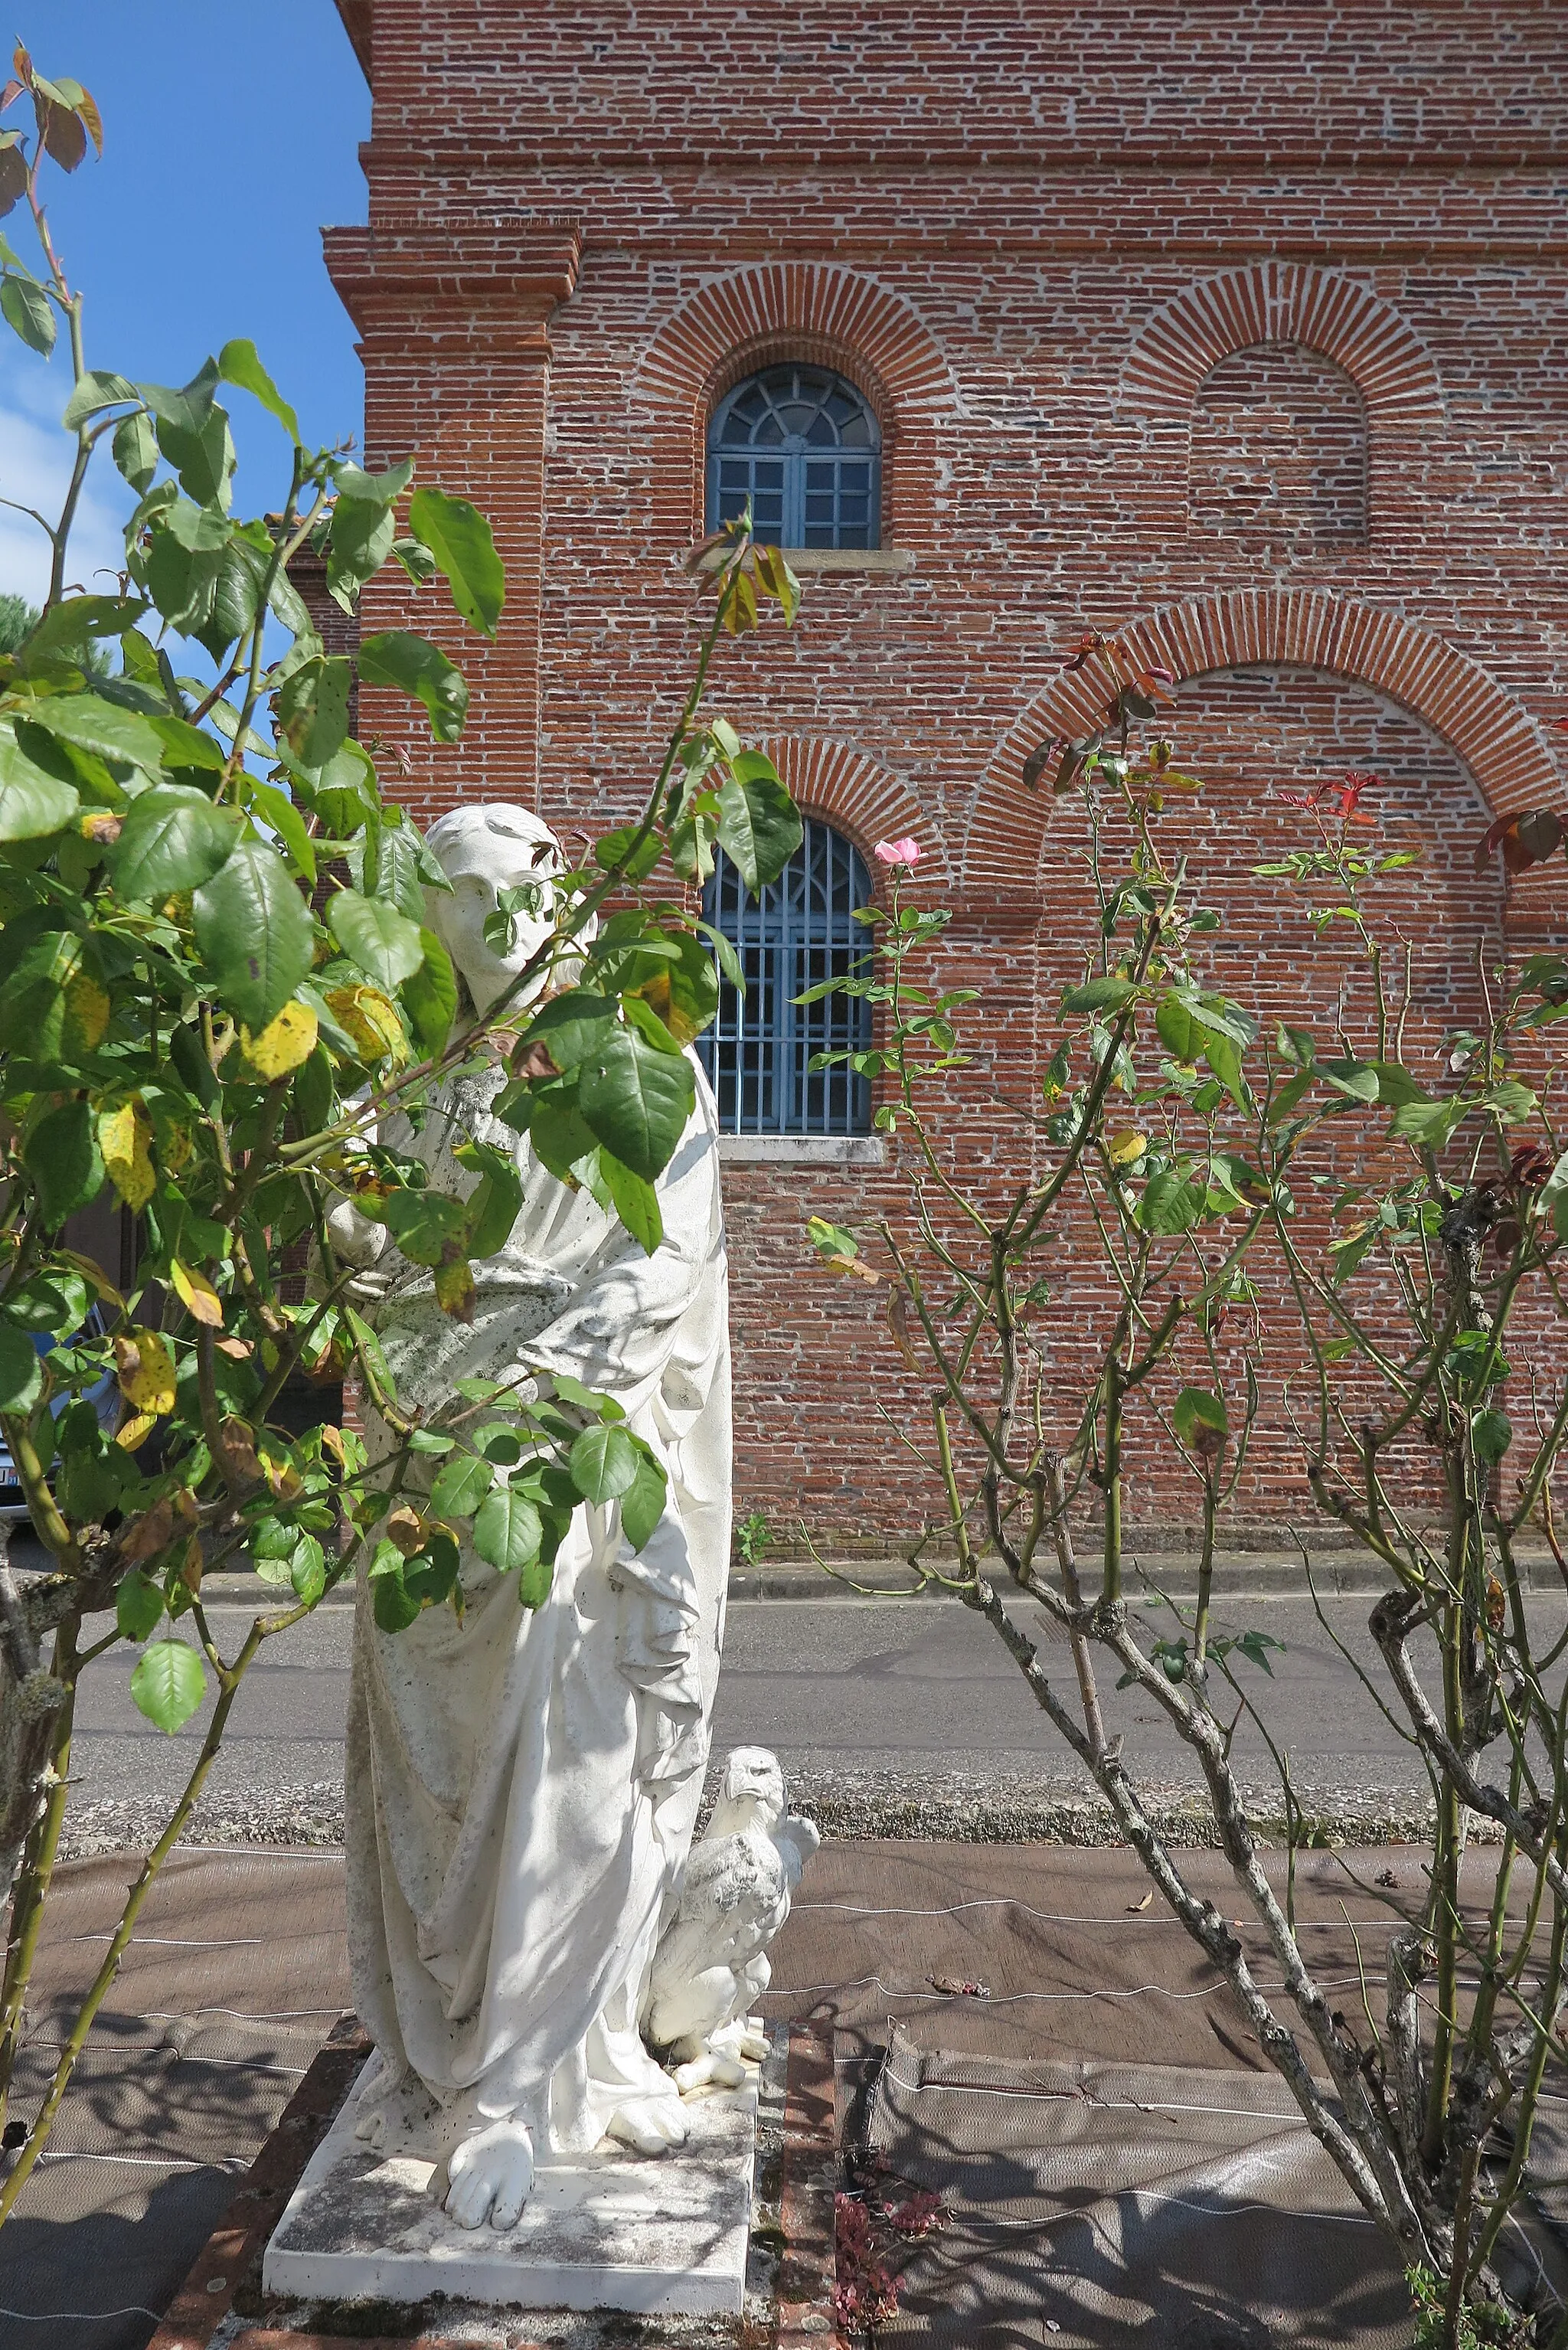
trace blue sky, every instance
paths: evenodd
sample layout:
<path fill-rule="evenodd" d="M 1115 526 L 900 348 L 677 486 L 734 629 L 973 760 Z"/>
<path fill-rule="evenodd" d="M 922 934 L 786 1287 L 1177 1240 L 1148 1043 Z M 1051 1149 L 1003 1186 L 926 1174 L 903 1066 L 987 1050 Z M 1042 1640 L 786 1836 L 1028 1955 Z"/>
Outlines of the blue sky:
<path fill-rule="evenodd" d="M 136 378 L 182 384 L 231 336 L 249 335 L 312 442 L 358 436 L 363 385 L 351 325 L 325 274 L 319 228 L 365 219 L 365 186 L 356 151 L 369 130 L 369 91 L 329 0 L 21 0 L 11 21 L 42 72 L 71 75 L 92 93 L 104 118 L 105 152 L 68 178 L 46 163 L 50 224 L 69 282 L 84 291 L 88 364 Z M 73 447 L 57 422 L 71 384 L 63 343 L 46 364 L 0 322 L 0 494 L 48 514 L 60 505 Z M 240 463 L 235 511 L 257 513 L 277 500 L 285 444 L 278 430 L 244 392 L 230 401 Z M 72 546 L 71 578 L 90 587 L 95 567 L 120 559 L 117 521 L 131 504 L 104 451 Z M 46 542 L 35 525 L 0 509 L 0 588 L 39 597 L 47 569 Z M 2 224 L 21 258 L 34 266 L 36 248 L 25 204 Z M 31 107 L 23 99 L 4 120 L 32 130 Z"/>

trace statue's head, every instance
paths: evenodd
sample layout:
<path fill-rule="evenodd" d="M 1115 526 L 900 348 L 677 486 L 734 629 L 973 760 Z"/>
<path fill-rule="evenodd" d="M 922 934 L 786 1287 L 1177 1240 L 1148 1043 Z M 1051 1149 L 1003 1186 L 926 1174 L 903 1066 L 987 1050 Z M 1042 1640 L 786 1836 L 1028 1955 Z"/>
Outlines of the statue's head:
<path fill-rule="evenodd" d="M 427 921 L 445 946 L 478 1014 L 483 1015 L 500 997 L 552 931 L 556 911 L 555 877 L 564 863 L 558 839 L 538 816 L 511 804 L 483 803 L 459 807 L 441 816 L 428 832 L 428 845 L 452 883 L 452 890 L 426 889 Z M 521 889 L 535 891 L 535 903 L 514 915 L 512 945 L 504 951 L 484 939 L 485 920 L 498 910 L 502 890 Z M 521 1003 L 535 993 L 543 977 L 516 1000 Z"/>
<path fill-rule="evenodd" d="M 742 1746 L 732 1750 L 725 1762 L 718 1799 L 724 1806 L 735 1805 L 761 1817 L 770 1828 L 783 1817 L 787 1799 L 783 1770 L 774 1752 L 758 1746 Z"/>

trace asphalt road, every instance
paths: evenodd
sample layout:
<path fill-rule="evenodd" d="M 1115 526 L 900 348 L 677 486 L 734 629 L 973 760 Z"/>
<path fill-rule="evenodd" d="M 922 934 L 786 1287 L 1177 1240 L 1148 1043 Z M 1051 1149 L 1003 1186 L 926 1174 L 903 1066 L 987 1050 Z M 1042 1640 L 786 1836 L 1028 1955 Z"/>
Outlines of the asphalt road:
<path fill-rule="evenodd" d="M 753 1742 L 774 1747 L 791 1774 L 817 1789 L 852 1782 L 982 1790 L 1000 1782 L 1081 1789 L 1082 1774 L 991 1627 L 958 1602 L 836 1599 L 820 1602 L 760 1600 L 732 1606 L 715 1720 L 715 1748 Z M 204 1801 L 275 1839 L 292 1810 L 329 1820 L 340 1800 L 352 1609 L 331 1604 L 267 1645 L 244 1686 Z M 1304 1795 L 1417 1795 L 1426 1781 L 1414 1750 L 1395 1733 L 1307 1604 L 1251 1600 L 1221 1619 L 1220 1629 L 1258 1627 L 1283 1644 L 1272 1677 L 1238 1664 Z M 123 1648 L 89 1667 L 78 1703 L 75 1807 L 164 1807 L 188 1773 L 205 1712 L 171 1740 L 147 1724 L 129 1699 L 129 1660 Z M 1134 1771 L 1168 1785 L 1191 1775 L 1151 1700 L 1106 1688 L 1105 1705 Z M 1366 1627 L 1366 1601 L 1334 1602 L 1329 1619 L 1353 1653 L 1376 1665 Z M 1234 1747 L 1242 1778 L 1255 1785 L 1272 1783 L 1266 1747 L 1254 1723 L 1243 1720 Z M 219 1638 L 237 1641 L 253 1610 L 213 1598 L 211 1617 Z M 1036 1621 L 1048 1669 L 1065 1690 L 1074 1686 L 1066 1648 Z M 1542 1631 L 1561 1609 L 1538 1601 Z"/>

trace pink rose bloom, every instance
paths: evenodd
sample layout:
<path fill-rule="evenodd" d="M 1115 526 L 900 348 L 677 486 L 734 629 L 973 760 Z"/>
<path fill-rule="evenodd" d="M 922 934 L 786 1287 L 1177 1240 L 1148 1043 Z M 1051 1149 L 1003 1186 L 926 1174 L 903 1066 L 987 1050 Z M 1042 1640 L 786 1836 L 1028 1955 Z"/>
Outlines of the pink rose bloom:
<path fill-rule="evenodd" d="M 921 854 L 919 843 L 912 837 L 905 837 L 895 840 L 878 842 L 874 848 L 874 856 L 887 866 L 903 866 L 911 868 L 917 864 Z"/>

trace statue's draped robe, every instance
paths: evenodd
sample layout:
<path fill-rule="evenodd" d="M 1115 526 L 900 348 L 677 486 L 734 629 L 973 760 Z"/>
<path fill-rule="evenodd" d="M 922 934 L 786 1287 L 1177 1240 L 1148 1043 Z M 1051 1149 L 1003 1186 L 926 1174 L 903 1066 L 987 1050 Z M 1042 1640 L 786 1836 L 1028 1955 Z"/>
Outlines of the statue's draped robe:
<path fill-rule="evenodd" d="M 443 1606 L 390 1637 L 376 1627 L 363 1582 L 358 1596 L 348 1736 L 348 1830 L 351 1950 L 357 2009 L 394 2074 L 410 2066 L 445 2106 L 461 2097 L 485 2120 L 514 2113 L 529 2123 L 540 2155 L 593 2146 L 615 2110 L 670 2091 L 639 2042 L 637 2012 L 665 1905 L 675 1889 L 695 1823 L 721 1647 L 730 1538 L 731 1429 L 726 1275 L 714 1103 L 699 1070 L 697 1109 L 659 1189 L 666 1238 L 652 1259 L 583 1191 L 570 1192 L 535 1160 L 526 1142 L 488 1115 L 503 1073 L 460 1078 L 412 1148 L 454 1195 L 472 1187 L 449 1153 L 465 1131 L 513 1151 L 524 1176 L 524 1205 L 508 1244 L 476 1271 L 477 1309 L 469 1326 L 441 1315 L 429 1275 L 389 1255 L 392 1287 L 375 1316 L 400 1394 L 425 1409 L 450 1399 L 456 1378 L 514 1375 L 519 1361 L 563 1371 L 614 1397 L 664 1463 L 670 1481 L 663 1521 L 638 1557 L 621 1539 L 618 1505 L 580 1510 L 557 1557 L 550 1596 L 535 1613 L 520 1607 L 515 1576 L 500 1575 L 463 1546 L 463 1621 Z M 368 1411 L 372 1456 L 385 1433 Z"/>

